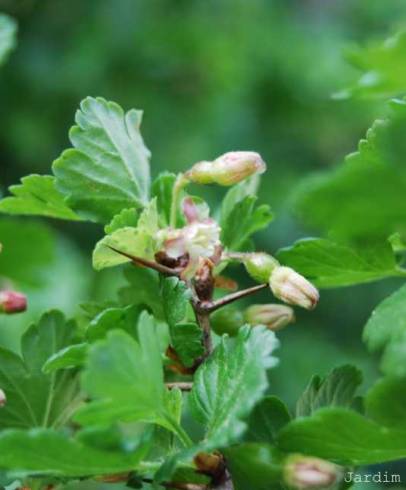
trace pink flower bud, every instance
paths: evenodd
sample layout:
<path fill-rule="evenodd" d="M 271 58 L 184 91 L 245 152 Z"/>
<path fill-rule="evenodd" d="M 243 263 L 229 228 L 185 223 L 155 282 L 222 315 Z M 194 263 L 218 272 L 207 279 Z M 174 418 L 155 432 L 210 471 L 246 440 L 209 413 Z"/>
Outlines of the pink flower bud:
<path fill-rule="evenodd" d="M 269 329 L 274 331 L 279 330 L 291 323 L 295 321 L 294 311 L 291 307 L 278 304 L 265 304 L 252 305 L 245 310 L 245 320 L 252 325 L 265 325 Z"/>
<path fill-rule="evenodd" d="M 7 399 L 5 393 L 1 388 L 0 390 L 0 408 L 5 406 L 5 405 L 7 401 Z"/>
<path fill-rule="evenodd" d="M 293 455 L 288 458 L 284 469 L 285 482 L 291 487 L 302 490 L 309 489 L 325 489 L 330 487 L 342 478 L 343 472 L 339 466 L 324 460 L 317 458 L 298 455 Z"/>
<path fill-rule="evenodd" d="M 269 280 L 271 290 L 276 297 L 286 303 L 300 306 L 307 309 L 312 309 L 316 306 L 319 299 L 319 292 L 309 281 L 292 269 L 288 267 L 281 266 L 274 269 Z"/>
<path fill-rule="evenodd" d="M 267 283 L 272 272 L 279 264 L 277 260 L 271 256 L 265 253 L 250 253 L 245 255 L 244 262 L 245 267 L 250 276 L 255 280 L 260 283 Z"/>
<path fill-rule="evenodd" d="M 0 312 L 8 314 L 11 314 L 25 311 L 27 308 L 27 300 L 25 295 L 21 293 L 13 291 L 0 291 Z"/>
<path fill-rule="evenodd" d="M 189 181 L 201 184 L 209 184 L 213 183 L 225 186 L 229 186 L 235 184 L 256 173 L 262 174 L 266 169 L 266 164 L 258 153 L 250 151 L 236 151 L 226 153 L 219 157 L 213 161 L 203 161 L 196 164 L 184 175 Z"/>

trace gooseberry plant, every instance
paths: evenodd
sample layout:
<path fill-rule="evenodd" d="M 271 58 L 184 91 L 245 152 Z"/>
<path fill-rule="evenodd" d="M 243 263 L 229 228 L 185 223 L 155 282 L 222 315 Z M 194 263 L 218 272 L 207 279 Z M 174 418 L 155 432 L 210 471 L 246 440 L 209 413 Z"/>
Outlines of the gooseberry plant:
<path fill-rule="evenodd" d="M 141 111 L 131 110 L 125 113 L 118 104 L 90 96 L 82 102 L 69 136 L 72 144 L 52 165 L 53 175 L 30 175 L 10 189 L 11 195 L 0 202 L 0 212 L 77 221 L 91 221 L 104 225 L 105 236 L 95 245 L 92 259 L 95 270 L 116 266 L 123 269 L 127 284 L 107 303 L 85 303 L 80 324 L 55 310 L 45 312 L 21 337 L 21 355 L 0 348 L 0 467 L 2 483 L 32 489 L 62 487 L 72 481 L 91 480 L 106 483 L 122 482 L 131 488 L 163 488 L 183 490 L 266 490 L 272 488 L 345 488 L 351 485 L 344 477 L 348 468 L 406 458 L 405 287 L 383 302 L 366 326 L 365 339 L 372 349 L 384 348 L 383 377 L 362 398 L 356 395 L 363 376 L 354 366 L 339 366 L 324 377 L 314 376 L 298 401 L 295 415 L 273 393 L 266 373 L 278 363 L 274 353 L 279 344 L 274 331 L 287 326 L 294 318 L 292 306 L 313 310 L 319 299 L 318 288 L 346 286 L 406 274 L 401 262 L 405 248 L 402 232 L 404 205 L 399 203 L 406 175 L 398 163 L 404 147 L 399 139 L 399 129 L 406 118 L 406 102 L 397 100 L 390 114 L 373 126 L 355 154 L 336 171 L 304 182 L 295 198 L 317 226 L 327 223 L 335 229 L 337 239 L 317 238 L 303 240 L 272 255 L 255 249 L 251 235 L 269 225 L 273 217 L 268 205 L 257 205 L 256 191 L 267 164 L 253 151 L 229 152 L 211 161 L 198 162 L 177 175 L 164 171 L 151 183 L 149 153 L 140 133 Z M 362 212 L 373 182 L 388 186 L 393 199 L 381 208 L 371 223 Z M 198 192 L 199 186 L 216 185 L 229 187 L 219 209 L 211 213 L 205 200 L 190 193 L 191 183 Z M 9 288 L 0 293 L 2 314 L 14 314 L 26 308 L 25 296 Z M 263 290 L 282 303 L 254 304 L 243 310 L 229 310 L 229 305 Z M 240 264 L 257 284 L 242 290 L 226 276 L 226 268 Z"/>

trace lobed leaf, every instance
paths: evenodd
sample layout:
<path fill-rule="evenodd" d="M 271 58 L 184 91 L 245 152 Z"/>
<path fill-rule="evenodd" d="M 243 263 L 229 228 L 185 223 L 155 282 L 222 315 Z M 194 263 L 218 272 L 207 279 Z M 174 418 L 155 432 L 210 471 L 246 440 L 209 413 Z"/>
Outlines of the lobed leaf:
<path fill-rule="evenodd" d="M 369 390 L 365 400 L 366 414 L 373 419 L 384 426 L 399 429 L 406 430 L 406 378 L 401 378 L 387 377 L 380 380 Z"/>
<path fill-rule="evenodd" d="M 297 241 L 290 247 L 284 248 L 278 251 L 277 258 L 283 264 L 291 267 L 308 278 L 318 287 L 325 288 L 346 286 L 374 281 L 393 276 L 405 275 L 405 272 L 398 267 L 394 254 L 389 242 L 385 241 L 373 247 L 358 249 L 336 243 L 326 239 L 318 238 L 310 238 Z"/>
<path fill-rule="evenodd" d="M 53 164 L 53 170 L 57 180 L 57 186 L 67 197 L 67 204 L 83 217 L 95 221 L 105 223 L 109 221 L 124 208 L 141 207 L 148 203 L 150 186 L 149 151 L 144 144 L 140 131 L 142 111 L 132 110 L 125 113 L 119 105 L 101 98 L 88 97 L 82 101 L 75 118 L 76 124 L 70 131 L 70 139 L 74 147 L 65 151 Z"/>
<path fill-rule="evenodd" d="M 12 185 L 9 189 L 13 196 L 4 198 L 0 202 L 0 212 L 19 215 L 36 215 L 54 218 L 70 220 L 80 220 L 81 218 L 71 209 L 67 206 L 64 195 L 58 191 L 55 185 L 55 179 L 53 176 L 33 174 L 22 178 L 20 185 Z"/>

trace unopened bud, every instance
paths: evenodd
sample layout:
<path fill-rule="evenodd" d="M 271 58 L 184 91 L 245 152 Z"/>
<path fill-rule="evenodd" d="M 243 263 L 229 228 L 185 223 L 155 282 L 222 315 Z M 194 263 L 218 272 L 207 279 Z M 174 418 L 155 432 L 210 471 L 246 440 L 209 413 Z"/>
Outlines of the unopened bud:
<path fill-rule="evenodd" d="M 13 291 L 0 291 L 0 313 L 12 314 L 25 311 L 27 308 L 27 300 L 25 295 L 21 293 Z"/>
<path fill-rule="evenodd" d="M 274 331 L 279 330 L 291 323 L 295 321 L 294 311 L 291 307 L 278 304 L 265 304 L 261 305 L 253 305 L 245 310 L 245 320 L 250 324 L 254 326 L 259 324 L 267 326 L 267 328 Z"/>
<path fill-rule="evenodd" d="M 319 293 L 316 287 L 305 278 L 289 267 L 280 266 L 274 269 L 269 280 L 271 290 L 276 297 L 286 303 L 300 306 L 307 309 L 312 309 L 316 306 L 319 299 Z"/>
<path fill-rule="evenodd" d="M 298 455 L 293 455 L 287 458 L 284 470 L 284 478 L 286 483 L 290 486 L 294 488 L 303 490 L 308 489 L 326 489 L 337 483 L 343 477 L 343 471 L 339 466 L 324 460 L 317 458 Z"/>
<path fill-rule="evenodd" d="M 0 390 L 0 408 L 5 406 L 7 399 L 5 393 L 1 388 Z"/>
<path fill-rule="evenodd" d="M 256 173 L 260 174 L 266 171 L 266 164 L 258 153 L 250 151 L 236 151 L 226 153 L 219 157 L 213 161 L 204 161 L 196 163 L 185 175 L 188 180 L 195 183 L 204 184 L 209 184 L 213 183 L 225 186 L 229 186 L 237 183 Z"/>
<path fill-rule="evenodd" d="M 244 264 L 247 271 L 250 276 L 256 281 L 260 283 L 266 283 L 268 282 L 272 272 L 275 268 L 279 266 L 279 262 L 271 256 L 265 253 L 252 253 L 250 254 L 246 254 L 246 258 L 244 258 Z"/>
<path fill-rule="evenodd" d="M 211 325 L 216 334 L 221 335 L 226 333 L 232 336 L 236 335 L 240 327 L 244 326 L 244 317 L 242 312 L 238 309 L 232 306 L 226 306 L 225 308 L 221 308 L 214 312 L 211 316 Z"/>

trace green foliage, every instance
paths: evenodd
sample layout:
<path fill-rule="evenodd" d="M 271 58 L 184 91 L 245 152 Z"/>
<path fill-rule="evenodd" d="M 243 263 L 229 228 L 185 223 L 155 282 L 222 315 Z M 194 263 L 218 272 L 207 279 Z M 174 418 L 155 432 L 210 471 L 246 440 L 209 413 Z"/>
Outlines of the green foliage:
<path fill-rule="evenodd" d="M 0 433 L 0 450 L 3 454 L 0 467 L 7 468 L 13 476 L 36 475 L 50 475 L 62 477 L 80 477 L 129 471 L 135 469 L 148 450 L 148 441 L 141 437 L 138 446 L 134 450 L 125 452 L 103 451 L 86 445 L 74 438 L 69 438 L 61 433 L 48 429 L 33 429 L 29 431 L 15 430 L 8 430 Z"/>
<path fill-rule="evenodd" d="M 22 357 L 1 347 L 0 354 L 0 385 L 6 394 L 7 402 L 0 412 L 0 427 L 5 428 L 53 427 L 62 425 L 69 417 L 74 406 L 78 403 L 77 384 L 75 373 L 66 376 L 59 373 L 44 374 L 41 369 L 48 358 L 71 342 L 74 324 L 66 322 L 62 314 L 57 311 L 52 311 L 43 315 L 37 324 L 32 325 L 22 337 L 21 347 Z"/>
<path fill-rule="evenodd" d="M 314 412 L 323 407 L 334 406 L 351 407 L 354 401 L 355 392 L 362 382 L 362 374 L 358 369 L 350 365 L 346 365 L 334 369 L 323 379 L 316 375 L 311 380 L 309 384 L 297 402 L 296 413 L 298 417 L 311 415 Z"/>
<path fill-rule="evenodd" d="M 379 423 L 387 427 L 399 428 L 406 431 L 406 382 L 405 378 L 394 378 L 388 377 L 378 381 L 369 391 L 365 401 L 367 415 Z"/>
<path fill-rule="evenodd" d="M 42 368 L 44 373 L 49 374 L 56 370 L 68 368 L 78 367 L 84 365 L 87 358 L 88 348 L 88 343 L 81 343 L 79 344 L 70 345 L 50 356 L 44 364 Z"/>
<path fill-rule="evenodd" d="M 406 376 L 406 367 L 404 361 L 404 353 L 406 346 L 406 284 L 383 301 L 373 312 L 364 329 L 363 338 L 370 350 L 375 351 L 380 350 L 384 350 L 381 366 L 382 369 L 387 375 Z"/>
<path fill-rule="evenodd" d="M 324 239 L 318 238 L 313 239 L 309 238 L 297 241 L 292 246 L 279 250 L 277 257 L 280 262 L 291 267 L 308 278 L 316 285 L 322 288 L 340 287 L 379 280 L 394 276 L 405 276 L 406 272 L 397 265 L 395 256 L 389 243 L 385 242 L 370 248 L 364 247 L 359 250 Z"/>
<path fill-rule="evenodd" d="M 9 16 L 4 14 L 0 14 L 0 64 L 3 64 L 6 60 L 11 50 L 15 47 L 16 41 L 17 25 L 15 21 Z"/>
<path fill-rule="evenodd" d="M 119 214 L 115 215 L 109 224 L 105 226 L 104 230 L 106 234 L 113 234 L 116 230 L 127 227 L 137 227 L 138 219 L 139 217 L 138 210 L 134 208 L 129 209 L 123 209 Z"/>
<path fill-rule="evenodd" d="M 157 202 L 158 208 L 160 211 L 160 222 L 162 226 L 168 226 L 170 222 L 170 217 L 171 207 L 172 201 L 173 189 L 176 179 L 176 175 L 172 173 L 167 172 L 163 172 L 155 179 L 152 185 L 151 190 L 152 197 L 157 197 Z"/>
<path fill-rule="evenodd" d="M 55 185 L 55 177 L 46 175 L 30 175 L 21 179 L 21 184 L 12 186 L 9 189 L 14 197 L 7 197 L 0 201 L 0 212 L 9 214 L 30 215 L 36 215 L 55 218 L 71 220 L 80 220 L 79 216 L 71 209 L 66 205 L 64 195 L 58 191 Z"/>
<path fill-rule="evenodd" d="M 297 419 L 288 424 L 280 433 L 278 440 L 279 447 L 285 451 L 302 453 L 328 459 L 344 465 L 365 465 L 406 458 L 406 431 L 388 428 L 377 424 L 353 411 L 343 408 L 322 408 L 309 417 Z"/>
<path fill-rule="evenodd" d="M 65 150 L 52 166 L 57 179 L 57 186 L 67 197 L 68 204 L 82 216 L 88 219 L 104 223 L 109 221 L 124 208 L 140 207 L 148 202 L 150 182 L 149 159 L 150 154 L 143 141 L 139 131 L 142 115 L 140 111 L 132 110 L 125 113 L 118 104 L 99 98 L 88 97 L 82 103 L 76 115 L 76 125 L 70 130 L 70 139 L 75 149 Z"/>
<path fill-rule="evenodd" d="M 402 30 L 391 37 L 382 42 L 376 42 L 370 43 L 363 47 L 347 49 L 346 56 L 349 62 L 362 73 L 360 77 L 355 84 L 346 90 L 339 92 L 336 96 L 340 98 L 346 98 L 351 96 L 372 97 L 390 97 L 405 93 L 406 87 L 406 69 L 404 68 L 406 60 L 406 31 Z"/>
<path fill-rule="evenodd" d="M 406 125 L 406 101 L 398 100 L 391 103 L 389 116 L 383 120 L 377 120 L 367 134 L 366 140 L 361 140 L 357 152 L 348 156 L 345 163 L 332 171 L 309 177 L 301 184 L 295 195 L 295 205 L 300 216 L 311 225 L 333 233 L 337 237 L 364 242 L 368 239 L 377 242 L 385 241 L 389 235 L 396 232 L 405 233 L 406 204 L 403 198 L 406 191 L 406 171 L 404 164 L 406 150 L 402 136 Z"/>
<path fill-rule="evenodd" d="M 193 388 L 191 394 L 191 407 L 196 418 L 206 426 L 206 445 L 211 448 L 217 448 L 226 446 L 238 439 L 246 428 L 246 424 L 243 420 L 247 417 L 255 405 L 262 397 L 268 385 L 266 373 L 267 369 L 275 365 L 277 361 L 271 355 L 277 343 L 273 333 L 262 327 L 251 328 L 243 326 L 234 344 L 223 337 L 221 342 L 212 355 L 199 369 L 195 375 Z"/>
<path fill-rule="evenodd" d="M 143 210 L 138 220 L 136 227 L 124 226 L 117 227 L 117 221 L 113 224 L 108 226 L 108 230 L 116 229 L 99 241 L 96 246 L 93 253 L 93 267 L 97 270 L 122 264 L 131 261 L 131 259 L 112 250 L 110 247 L 124 253 L 137 256 L 148 259 L 152 259 L 156 250 L 156 234 L 158 230 L 158 216 L 156 204 L 156 200 L 154 198 Z"/>

